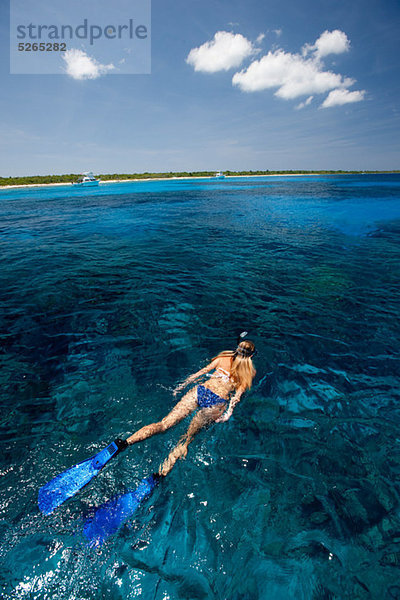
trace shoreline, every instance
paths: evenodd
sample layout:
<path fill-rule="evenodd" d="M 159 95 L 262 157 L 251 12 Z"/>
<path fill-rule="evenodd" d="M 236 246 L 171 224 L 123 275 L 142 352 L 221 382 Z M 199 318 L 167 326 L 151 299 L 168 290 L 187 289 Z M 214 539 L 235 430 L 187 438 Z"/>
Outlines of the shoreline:
<path fill-rule="evenodd" d="M 105 181 L 100 180 L 99 185 L 118 183 L 149 181 L 189 180 L 210 179 L 218 180 L 218 178 L 211 176 L 193 176 L 189 177 L 160 177 L 138 178 L 103 180 Z M 49 183 L 5 185 L 0 187 L 0 192 L 2 189 L 29 188 L 34 188 L 62 186 L 70 187 L 74 184 L 67 182 L 63 182 L 59 183 Z M 277 174 L 253 175 L 228 175 L 223 178 L 225 179 L 242 177 L 251 178 L 260 177 L 301 176 L 311 175 L 314 176 L 319 174 L 317 173 L 311 173 L 283 174 L 275 173 Z M 92 189 L 97 189 L 93 187 Z"/>
<path fill-rule="evenodd" d="M 159 181 L 178 180 L 191 180 L 208 179 L 224 181 L 213 176 L 193 176 L 189 177 L 156 177 L 140 178 L 118 179 L 100 181 L 99 185 L 111 184 L 116 183 Z M 292 173 L 286 173 L 281 173 L 265 174 L 243 175 L 226 175 L 223 179 L 238 178 L 249 178 L 282 177 L 299 177 L 310 176 L 327 175 L 325 176 L 335 175 L 335 173 L 320 173 L 316 172 Z M 69 187 L 74 184 L 67 182 L 60 182 L 58 183 L 17 184 L 0 186 L 0 191 L 3 189 L 15 189 L 51 187 L 61 187 L 59 186 Z M 363 174 L 362 172 L 357 173 L 341 172 L 337 175 L 346 175 Z M 395 172 L 385 171 L 386 172 L 366 173 L 365 174 L 389 174 Z"/>

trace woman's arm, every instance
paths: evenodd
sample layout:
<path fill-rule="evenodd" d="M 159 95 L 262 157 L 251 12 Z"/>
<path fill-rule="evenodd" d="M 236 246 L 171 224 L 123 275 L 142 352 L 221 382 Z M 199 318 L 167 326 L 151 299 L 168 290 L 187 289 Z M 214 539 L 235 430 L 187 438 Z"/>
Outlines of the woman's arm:
<path fill-rule="evenodd" d="M 231 416 L 235 407 L 240 401 L 243 394 L 245 390 L 243 388 L 239 388 L 231 399 L 230 401 L 227 410 L 215 421 L 218 423 L 226 422 Z"/>
<path fill-rule="evenodd" d="M 197 372 L 191 375 L 187 378 L 180 384 L 174 389 L 173 394 L 174 396 L 188 385 L 193 382 L 200 378 L 205 374 L 211 371 L 216 368 L 218 364 L 218 360 L 214 360 L 205 367 Z"/>

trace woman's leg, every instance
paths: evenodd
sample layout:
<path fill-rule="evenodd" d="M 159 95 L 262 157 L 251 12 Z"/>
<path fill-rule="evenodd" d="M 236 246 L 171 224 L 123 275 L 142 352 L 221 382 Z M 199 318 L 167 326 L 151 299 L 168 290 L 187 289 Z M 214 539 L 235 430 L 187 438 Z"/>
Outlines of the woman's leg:
<path fill-rule="evenodd" d="M 207 425 L 216 420 L 224 411 L 227 406 L 223 404 L 200 410 L 193 418 L 186 433 L 179 442 L 173 449 L 163 463 L 160 465 L 158 473 L 162 476 L 166 476 L 172 469 L 178 459 L 185 458 L 187 454 L 189 445 L 199 431 Z"/>
<path fill-rule="evenodd" d="M 197 408 L 197 388 L 195 388 L 186 393 L 185 395 L 176 405 L 169 414 L 160 421 L 145 426 L 127 438 L 127 442 L 131 445 L 144 440 L 154 435 L 165 431 L 181 421 Z"/>

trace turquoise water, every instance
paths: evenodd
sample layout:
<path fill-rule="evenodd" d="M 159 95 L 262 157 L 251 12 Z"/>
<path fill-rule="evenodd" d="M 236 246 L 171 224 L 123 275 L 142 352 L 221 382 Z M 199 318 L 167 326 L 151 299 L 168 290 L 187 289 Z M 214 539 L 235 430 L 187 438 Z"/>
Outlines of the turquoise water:
<path fill-rule="evenodd" d="M 1 498 L 0 584 L 5 600 L 27 599 L 88 600 L 113 599 L 323 600 L 400 598 L 400 513 L 398 477 L 400 470 L 399 308 L 400 304 L 400 175 L 394 175 L 247 178 L 106 184 L 90 191 L 67 186 L 0 191 L 0 298 Z M 37 490 L 55 474 L 98 451 L 118 435 L 125 436 L 147 423 L 159 419 L 175 405 L 170 389 L 223 348 L 233 348 L 238 331 L 247 329 L 258 346 L 256 382 L 228 423 L 215 425 L 197 436 L 187 456 L 123 528 L 97 551 L 85 545 L 81 525 L 91 510 L 114 495 L 134 488 L 143 477 L 154 471 L 185 430 L 188 422 L 134 447 L 113 461 L 86 489 L 47 518 L 37 510 Z"/>

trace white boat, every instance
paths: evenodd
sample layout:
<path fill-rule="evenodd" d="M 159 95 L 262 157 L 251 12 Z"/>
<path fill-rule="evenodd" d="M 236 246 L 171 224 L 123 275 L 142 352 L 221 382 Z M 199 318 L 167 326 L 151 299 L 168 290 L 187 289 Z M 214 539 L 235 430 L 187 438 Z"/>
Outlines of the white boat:
<path fill-rule="evenodd" d="M 220 171 L 219 171 L 215 173 L 215 177 L 218 179 L 224 179 L 225 177 L 224 173 Z"/>
<path fill-rule="evenodd" d="M 83 172 L 76 182 L 73 183 L 73 185 L 88 187 L 98 186 L 100 180 L 95 178 L 93 174 L 93 172 Z"/>

